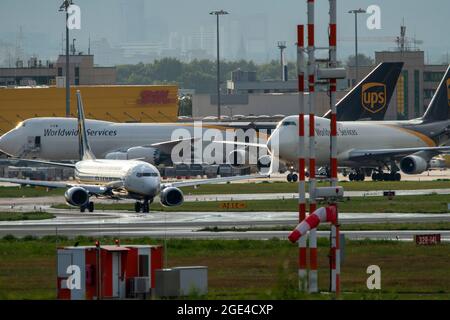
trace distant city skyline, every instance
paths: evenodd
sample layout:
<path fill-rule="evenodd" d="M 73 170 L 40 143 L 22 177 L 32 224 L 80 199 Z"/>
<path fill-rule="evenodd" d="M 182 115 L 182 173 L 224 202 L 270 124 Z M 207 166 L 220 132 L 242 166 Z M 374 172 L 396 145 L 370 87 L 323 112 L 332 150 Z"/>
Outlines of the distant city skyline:
<path fill-rule="evenodd" d="M 174 57 L 186 62 L 196 58 L 215 59 L 215 19 L 208 14 L 213 9 L 225 9 L 231 14 L 221 18 L 221 56 L 228 60 L 246 59 L 261 63 L 280 59 L 276 43 L 281 40 L 287 42 L 286 56 L 289 61 L 295 61 L 296 24 L 306 23 L 306 1 L 284 0 L 281 4 L 272 0 L 247 1 L 229 0 L 225 2 L 216 0 L 197 0 L 188 4 L 183 0 L 120 0 L 100 1 L 78 0 L 73 2 L 80 6 L 82 11 L 82 29 L 71 31 L 71 39 L 76 38 L 76 50 L 88 53 L 88 44 L 91 39 L 91 53 L 96 56 L 95 63 L 103 65 L 146 62 L 165 57 Z M 443 38 L 441 30 L 446 30 L 446 17 L 450 9 L 450 1 L 438 0 L 426 2 L 415 0 L 380 0 L 376 1 L 356 0 L 338 0 L 338 58 L 343 61 L 354 52 L 354 21 L 348 10 L 375 4 L 381 8 L 381 30 L 369 30 L 366 26 L 367 15 L 359 15 L 359 52 L 374 57 L 374 50 L 388 50 L 397 47 L 393 40 L 398 35 L 403 19 L 407 28 L 407 36 L 424 41 L 417 47 L 425 51 L 428 63 L 441 63 L 446 60 L 450 49 L 450 40 Z M 62 0 L 2 0 L 0 7 L 0 64 L 4 66 L 14 65 L 17 58 L 24 60 L 33 55 L 42 60 L 54 60 L 63 51 L 64 13 L 57 12 Z M 327 46 L 328 0 L 316 0 L 316 30 L 317 46 Z"/>

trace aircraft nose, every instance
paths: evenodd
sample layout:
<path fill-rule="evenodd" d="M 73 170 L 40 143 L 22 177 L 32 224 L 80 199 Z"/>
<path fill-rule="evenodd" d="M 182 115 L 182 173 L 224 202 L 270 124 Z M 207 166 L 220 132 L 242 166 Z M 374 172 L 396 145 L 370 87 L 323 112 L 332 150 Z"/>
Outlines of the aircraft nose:
<path fill-rule="evenodd" d="M 154 177 L 148 177 L 150 178 L 146 178 L 144 182 L 144 187 L 146 191 L 146 195 L 147 194 L 151 196 L 156 196 L 159 192 L 160 186 L 159 179 L 158 179 Z"/>
<path fill-rule="evenodd" d="M 275 149 L 279 147 L 279 142 L 278 144 L 279 138 L 279 131 L 277 128 L 270 136 L 267 142 L 267 147 L 269 151 L 274 155 Z"/>
<path fill-rule="evenodd" d="M 271 151 L 272 145 L 271 141 L 271 137 L 270 136 L 267 142 L 267 147 L 269 151 Z"/>
<path fill-rule="evenodd" d="M 14 137 L 14 136 L 13 132 L 8 132 L 0 137 L 0 151 L 13 156 L 17 156 L 17 151 L 18 143 Z"/>

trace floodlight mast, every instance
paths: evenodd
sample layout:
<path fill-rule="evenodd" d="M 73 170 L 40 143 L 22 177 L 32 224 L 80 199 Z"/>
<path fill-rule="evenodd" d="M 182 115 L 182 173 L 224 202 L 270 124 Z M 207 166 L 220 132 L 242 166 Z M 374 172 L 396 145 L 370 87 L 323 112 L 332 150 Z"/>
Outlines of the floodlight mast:
<path fill-rule="evenodd" d="M 358 54 L 358 38 L 357 19 L 357 15 L 360 13 L 366 13 L 366 10 L 359 8 L 360 9 L 356 9 L 348 11 L 348 13 L 353 14 L 354 14 L 355 24 L 355 86 L 359 81 L 359 73 Z"/>
<path fill-rule="evenodd" d="M 65 79 L 66 97 L 66 117 L 70 117 L 70 87 L 69 66 L 69 35 L 68 20 L 69 16 L 68 9 L 73 3 L 73 1 L 71 0 L 64 0 L 59 9 L 60 12 L 65 12 L 66 14 L 65 24 L 66 30 L 66 54 L 65 52 L 66 58 L 65 65 L 66 65 L 65 69 L 66 69 Z"/>
<path fill-rule="evenodd" d="M 216 15 L 216 25 L 217 31 L 216 29 L 217 49 L 217 113 L 218 121 L 221 121 L 221 107 L 220 86 L 220 49 L 219 28 L 219 16 L 230 14 L 226 11 L 222 10 L 216 10 L 218 11 L 214 11 L 210 12 L 210 15 Z"/>

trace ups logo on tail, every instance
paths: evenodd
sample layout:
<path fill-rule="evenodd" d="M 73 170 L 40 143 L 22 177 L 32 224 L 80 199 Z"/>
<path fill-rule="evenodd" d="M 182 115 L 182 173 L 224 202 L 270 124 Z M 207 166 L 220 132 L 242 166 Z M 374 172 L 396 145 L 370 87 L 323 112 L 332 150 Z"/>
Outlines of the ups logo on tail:
<path fill-rule="evenodd" d="M 367 83 L 362 86 L 362 106 L 368 111 L 372 113 L 376 113 L 382 110 L 386 105 L 386 85 L 382 83 L 371 82 L 373 83 Z"/>

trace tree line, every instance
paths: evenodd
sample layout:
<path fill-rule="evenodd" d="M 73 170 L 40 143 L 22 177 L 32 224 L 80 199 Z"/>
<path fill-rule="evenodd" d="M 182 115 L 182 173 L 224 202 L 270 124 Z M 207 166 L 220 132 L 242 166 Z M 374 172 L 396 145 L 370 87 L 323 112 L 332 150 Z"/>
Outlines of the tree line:
<path fill-rule="evenodd" d="M 177 84 L 180 88 L 189 89 L 193 89 L 198 93 L 216 93 L 216 86 L 217 66 L 216 61 L 206 60 L 194 60 L 190 62 L 182 62 L 175 58 L 164 58 L 150 63 L 141 63 L 133 65 L 121 65 L 117 66 L 117 82 L 120 84 L 139 85 L 158 84 Z M 280 62 L 275 60 L 262 64 L 256 64 L 252 61 L 242 60 L 237 61 L 221 61 L 220 67 L 221 73 L 221 84 L 223 88 L 227 80 L 231 79 L 231 72 L 240 69 L 243 71 L 256 71 L 257 80 L 272 80 L 281 79 L 281 69 Z M 288 75 L 289 79 L 296 79 L 297 75 L 296 64 L 293 62 L 288 62 Z M 358 54 L 359 65 L 373 65 L 373 59 L 362 54 Z M 346 65 L 354 65 L 354 56 L 350 56 L 346 61 Z"/>
<path fill-rule="evenodd" d="M 133 65 L 121 65 L 117 66 L 117 82 L 120 84 L 178 84 L 179 88 L 192 89 L 199 93 L 214 93 L 216 89 L 217 66 L 215 61 L 207 60 L 194 60 L 188 63 L 182 62 L 174 58 L 164 58 L 147 64 L 141 63 Z M 227 80 L 231 79 L 231 72 L 240 68 L 243 71 L 256 71 L 257 80 L 272 80 L 281 78 L 281 69 L 280 62 L 275 60 L 264 64 L 256 64 L 252 61 L 241 60 L 239 61 L 224 61 L 220 63 L 221 79 L 221 84 L 224 85 Z M 288 63 L 288 70 L 291 80 L 296 76 L 296 67 L 294 63 Z"/>

